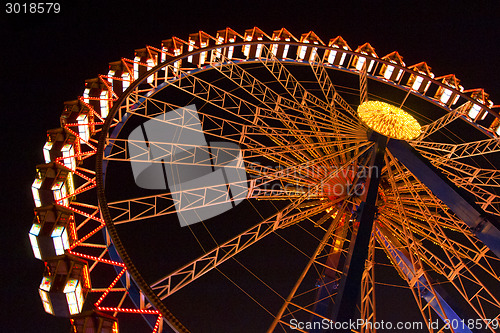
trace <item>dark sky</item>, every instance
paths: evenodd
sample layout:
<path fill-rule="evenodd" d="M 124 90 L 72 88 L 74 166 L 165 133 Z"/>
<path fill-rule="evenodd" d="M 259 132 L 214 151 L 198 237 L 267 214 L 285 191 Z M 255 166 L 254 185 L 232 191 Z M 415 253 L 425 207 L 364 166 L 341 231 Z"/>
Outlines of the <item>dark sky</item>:
<path fill-rule="evenodd" d="M 33 216 L 33 204 L 30 187 L 35 175 L 35 165 L 42 162 L 42 149 L 46 130 L 59 126 L 59 117 L 64 101 L 72 100 L 82 93 L 84 80 L 107 72 L 108 63 L 124 57 L 132 58 L 134 49 L 147 45 L 158 46 L 161 41 L 174 35 L 187 40 L 187 34 L 201 30 L 214 35 L 216 30 L 230 27 L 241 33 L 246 29 L 256 26 L 271 34 L 273 30 L 285 27 L 296 36 L 313 29 L 325 42 L 339 34 L 354 48 L 369 41 L 380 57 L 397 49 L 408 65 L 424 61 L 430 65 L 437 76 L 455 73 L 466 89 L 484 88 L 494 102 L 500 103 L 500 69 L 498 65 L 500 30 L 498 25 L 500 14 L 498 1 L 456 2 L 452 1 L 393 1 L 303 1 L 298 3 L 270 1 L 249 1 L 246 6 L 237 1 L 144 1 L 130 2 L 77 1 L 64 2 L 60 14 L 6 14 L 3 7 L 0 22 L 1 32 L 0 111 L 2 142 L 1 160 L 3 184 L 1 249 L 3 266 L 1 270 L 1 331 L 6 332 L 57 332 L 65 330 L 68 323 L 44 314 L 37 292 L 42 272 L 42 263 L 33 258 L 27 235 Z"/>

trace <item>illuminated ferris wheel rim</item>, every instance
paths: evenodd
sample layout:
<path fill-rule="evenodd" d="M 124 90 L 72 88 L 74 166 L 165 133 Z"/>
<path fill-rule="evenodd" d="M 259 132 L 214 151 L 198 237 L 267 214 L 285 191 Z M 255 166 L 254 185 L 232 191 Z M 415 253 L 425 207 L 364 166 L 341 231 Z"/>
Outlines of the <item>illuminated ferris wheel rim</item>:
<path fill-rule="evenodd" d="M 132 277 L 148 299 L 151 305 L 159 310 L 168 322 L 170 313 L 148 284 L 144 280 L 126 253 L 117 232 L 109 211 L 104 190 L 104 178 L 103 168 L 106 169 L 107 161 L 103 161 L 107 142 L 118 136 L 123 126 L 129 118 L 129 114 L 124 114 L 122 120 L 109 137 L 108 135 L 113 119 L 127 97 L 140 85 L 145 83 L 147 79 L 167 66 L 170 66 L 179 61 L 201 53 L 219 49 L 249 45 L 270 45 L 274 44 L 285 45 L 294 45 L 298 47 L 312 47 L 327 50 L 340 51 L 346 54 L 365 57 L 367 63 L 372 60 L 377 63 L 393 66 L 397 69 L 411 74 L 420 75 L 424 74 L 409 69 L 403 65 L 388 61 L 362 53 L 317 44 L 279 41 L 260 40 L 216 45 L 198 49 L 175 57 L 157 65 L 132 82 L 127 89 L 114 104 L 105 122 L 99 139 L 96 162 L 98 197 L 102 216 L 121 260 L 126 264 Z M 444 105 L 437 100 L 416 92 L 409 88 L 390 80 L 373 75 L 367 74 L 369 78 L 382 82 L 422 98 L 447 111 L 452 109 Z M 172 78 L 149 90 L 146 96 L 151 97 L 184 76 L 193 75 L 205 71 L 211 70 L 214 66 L 213 64 L 207 64 L 202 67 L 188 70 L 180 76 Z M 425 79 L 441 87 L 448 89 L 472 103 L 479 102 L 459 90 L 430 77 L 426 77 Z M 334 66 L 322 62 L 321 66 L 358 75 L 359 71 L 348 67 Z M 223 66 L 229 64 L 258 63 L 259 59 L 235 59 L 215 66 Z M 303 65 L 308 65 L 309 61 L 288 59 L 275 59 L 284 63 Z M 490 136 L 494 134 L 481 128 L 469 119 L 468 123 Z M 142 104 L 145 100 L 139 100 L 132 108 L 136 107 Z M 496 112 L 488 108 L 490 112 L 498 118 Z M 463 115 L 461 119 L 468 119 Z"/>
<path fill-rule="evenodd" d="M 109 130 L 115 116 L 125 99 L 141 84 L 145 83 L 147 79 L 167 66 L 172 65 L 178 61 L 186 59 L 191 56 L 213 50 L 239 46 L 266 44 L 294 45 L 300 47 L 315 47 L 327 50 L 340 51 L 334 47 L 328 47 L 316 44 L 270 41 L 263 41 L 259 40 L 218 45 L 195 50 L 184 54 L 159 64 L 145 73 L 139 78 L 133 82 L 114 104 L 105 122 L 98 144 L 96 168 L 97 174 L 98 197 L 103 218 L 120 257 L 125 263 L 135 281 L 154 307 L 160 310 L 166 319 L 170 318 L 169 313 L 160 300 L 141 276 L 126 253 L 117 233 L 108 208 L 104 190 L 104 174 L 101 167 L 106 168 L 107 161 L 103 161 L 104 152 L 107 140 L 118 136 L 123 125 L 128 119 L 128 115 L 124 114 L 123 121 L 112 133 L 110 138 L 108 134 Z M 393 66 L 397 69 L 414 74 L 423 74 L 411 70 L 402 65 L 364 54 L 352 51 L 340 49 L 343 53 L 365 57 L 367 62 L 372 60 L 378 63 Z M 412 91 L 404 86 L 376 76 L 368 74 L 370 79 L 375 79 L 385 83 L 410 92 L 422 98 L 429 100 L 427 96 Z M 459 90 L 453 88 L 430 77 L 425 77 L 431 82 L 452 91 L 473 103 L 478 102 Z M 150 90 L 145 96 L 151 97 L 180 78 L 171 79 Z M 186 75 L 192 75 L 212 69 L 212 65 L 208 64 L 203 67 L 186 71 Z M 359 71 L 347 68 L 333 66 L 323 63 L 325 67 L 357 74 Z M 241 60 L 231 60 L 227 62 L 236 64 L 258 62 L 258 60 L 253 59 Z M 307 65 L 307 61 L 283 59 L 284 63 Z M 430 99 L 434 104 L 446 110 L 451 110 L 438 101 Z M 139 100 L 135 106 L 139 106 L 144 101 Z"/>
<path fill-rule="evenodd" d="M 195 55 L 211 51 L 239 47 L 243 47 L 247 45 L 279 45 L 303 47 L 311 47 L 325 50 L 342 52 L 347 55 L 363 57 L 366 63 L 373 61 L 376 65 L 371 64 L 370 67 L 374 67 L 373 74 L 367 71 L 367 77 L 391 86 L 423 99 L 448 112 L 452 111 L 451 107 L 435 98 L 430 97 L 404 85 L 374 74 L 378 64 L 386 65 L 418 77 L 424 77 L 428 84 L 434 84 L 449 91 L 457 97 L 463 97 L 466 101 L 478 106 L 487 113 L 493 114 L 500 121 L 500 114 L 490 106 L 485 105 L 486 101 L 481 102 L 466 94 L 471 90 L 465 91 L 439 81 L 435 78 L 418 71 L 410 69 L 403 64 L 398 63 L 364 53 L 336 47 L 319 44 L 304 43 L 289 41 L 258 40 L 241 42 L 227 43 L 209 46 L 186 52 L 165 61 L 155 66 L 133 81 L 120 97 L 113 104 L 103 125 L 103 130 L 99 138 L 99 142 L 117 137 L 131 114 L 124 114 L 115 129 L 108 135 L 113 120 L 126 98 L 140 85 L 145 83 L 149 78 L 165 68 Z M 188 69 L 182 74 L 167 80 L 156 87 L 151 88 L 145 97 L 150 97 L 184 77 L 207 71 L 219 66 L 258 63 L 263 59 L 298 65 L 308 65 L 309 61 L 286 58 L 282 59 L 259 57 L 246 59 L 230 59 L 226 62 L 213 64 L 208 63 L 200 68 Z M 344 66 L 332 65 L 326 62 L 317 63 L 327 68 L 358 75 L 360 71 L 349 67 L 352 59 Z M 495 137 L 495 133 L 476 123 L 464 114 L 459 118 L 490 137 Z M 100 160 L 105 152 L 106 147 L 96 154 Z M 142 97 L 134 106 L 139 106 L 145 101 Z M 400 72 L 397 77 L 402 78 L 404 73 Z M 497 130 L 500 131 L 500 125 Z"/>
<path fill-rule="evenodd" d="M 499 119 L 500 113 L 493 108 L 498 107 L 487 101 L 481 101 L 470 96 L 467 94 L 477 89 L 464 90 L 461 86 L 457 87 L 444 83 L 440 79 L 454 74 L 444 75 L 439 77 L 431 76 L 411 68 L 423 62 L 408 67 L 404 64 L 382 59 L 397 51 L 392 52 L 381 58 L 368 54 L 326 45 L 284 41 L 260 40 L 258 41 L 251 41 L 219 44 L 205 47 L 186 52 L 158 64 L 133 81 L 127 89 L 115 102 L 109 113 L 113 118 L 127 95 L 140 85 L 145 83 L 147 79 L 167 66 L 171 66 L 179 60 L 185 60 L 192 56 L 220 49 L 243 47 L 247 45 L 264 45 L 268 46 L 277 45 L 306 47 L 339 52 L 347 55 L 365 58 L 367 62 L 375 62 L 370 67 L 375 68 L 371 71 L 367 71 L 367 75 L 370 79 L 381 82 L 410 93 L 429 102 L 442 109 L 448 111 L 452 110 L 450 106 L 434 98 L 402 84 L 375 74 L 377 68 L 376 64 L 388 65 L 409 74 L 424 78 L 429 83 L 448 90 L 453 94 L 481 107 L 481 108 Z M 152 88 L 148 96 L 152 96 L 162 89 L 186 75 L 190 75 L 209 70 L 217 66 L 258 63 L 263 59 L 281 62 L 287 64 L 307 65 L 311 61 L 288 58 L 265 57 L 264 56 L 246 59 L 240 58 L 230 59 L 226 62 L 213 64 L 208 61 L 199 68 L 189 68 L 180 76 L 169 79 L 156 88 Z M 337 66 L 323 61 L 316 64 L 331 69 L 358 75 L 360 70 L 349 66 L 353 59 L 350 59 L 345 66 Z M 495 135 L 483 127 L 479 127 L 472 119 L 461 118 L 469 120 L 468 122 L 489 136 Z M 403 72 L 397 76 L 403 78 Z"/>
<path fill-rule="evenodd" d="M 161 314 L 155 326 L 155 331 L 162 316 L 174 330 L 184 331 L 182 324 L 178 323 L 166 308 L 161 300 L 142 277 L 127 254 L 125 248 L 120 240 L 110 213 L 104 188 L 107 167 L 109 160 L 105 160 L 108 148 L 113 149 L 112 141 L 120 136 L 120 132 L 134 112 L 127 112 L 117 115 L 121 111 L 122 105 L 140 86 L 152 78 L 155 83 L 160 83 L 148 89 L 139 89 L 136 94 L 138 98 L 130 108 L 131 111 L 141 105 L 148 98 L 168 87 L 185 77 L 195 76 L 200 73 L 228 65 L 241 65 L 274 61 L 289 65 L 306 66 L 312 64 L 311 57 L 309 61 L 299 58 L 299 50 L 314 49 L 326 51 L 337 51 L 350 57 L 344 66 L 336 66 L 325 61 L 326 57 L 321 61 L 314 60 L 314 64 L 333 71 L 340 71 L 355 75 L 361 75 L 359 69 L 352 65 L 354 57 L 364 58 L 365 64 L 370 63 L 370 68 L 374 67 L 365 74 L 371 80 L 380 82 L 407 93 L 407 97 L 411 94 L 446 111 L 458 111 L 450 109 L 452 104 L 447 104 L 434 97 L 415 91 L 410 84 L 404 85 L 403 78 L 405 73 L 425 79 L 428 85 L 433 84 L 448 91 L 450 95 L 461 97 L 464 105 L 470 103 L 484 112 L 494 115 L 498 121 L 498 113 L 487 105 L 488 99 L 481 101 L 468 95 L 460 86 L 454 87 L 422 72 L 405 67 L 404 63 L 398 63 L 378 57 L 348 49 L 307 42 L 263 40 L 246 40 L 241 42 L 218 44 L 196 49 L 190 52 L 182 53 L 150 68 L 149 57 L 147 64 L 134 60 L 129 62 L 134 64 L 134 73 L 129 66 L 127 70 L 131 76 L 130 85 L 124 92 L 120 91 L 115 94 L 112 86 L 107 89 L 115 96 L 95 97 L 91 99 L 101 99 L 101 116 L 96 108 L 85 102 L 85 92 L 83 101 L 87 106 L 92 114 L 104 122 L 99 138 L 97 148 L 97 160 L 95 181 L 97 185 L 97 195 L 99 200 L 100 212 L 107 227 L 102 230 L 107 230 L 111 237 L 111 243 L 107 243 L 109 254 L 116 263 L 126 263 L 119 265 L 115 265 L 115 269 L 125 266 L 132 279 L 128 295 L 139 309 L 137 291 L 142 292 L 149 302 L 147 309 L 154 308 L 158 309 Z M 170 67 L 173 69 L 175 62 L 204 53 L 209 54 L 218 50 L 226 50 L 230 48 L 252 46 L 258 45 L 267 46 L 297 46 L 297 59 L 280 59 L 273 56 L 272 51 L 267 50 L 267 58 L 261 55 L 257 57 L 237 58 L 227 60 L 213 59 L 198 65 L 188 60 L 189 66 L 180 68 L 182 74 L 168 78 L 165 71 L 165 79 L 154 76 L 164 68 Z M 472 125 L 484 134 L 497 138 L 498 130 L 483 127 L 475 122 L 477 116 L 472 119 L 463 113 L 458 117 Z M 398 80 L 388 79 L 379 72 L 379 65 L 391 66 L 394 73 L 401 71 Z M 136 78 L 135 63 L 144 67 L 148 66 L 148 71 Z M 102 107 L 103 99 L 114 105 L 105 116 Z M 96 143 L 97 132 L 92 132 L 92 142 Z M 162 50 L 153 48 L 159 57 Z M 124 271 L 117 271 L 118 276 L 116 282 Z M 106 311 L 114 311 L 113 308 L 106 308 Z M 104 79 L 101 75 L 100 79 L 107 85 Z M 70 124 L 69 130 L 76 124 Z M 130 313 L 142 313 L 138 310 Z M 74 193 L 74 197 L 82 191 Z M 110 77 L 108 72 L 108 83 Z M 90 256 L 86 258 L 92 260 Z"/>

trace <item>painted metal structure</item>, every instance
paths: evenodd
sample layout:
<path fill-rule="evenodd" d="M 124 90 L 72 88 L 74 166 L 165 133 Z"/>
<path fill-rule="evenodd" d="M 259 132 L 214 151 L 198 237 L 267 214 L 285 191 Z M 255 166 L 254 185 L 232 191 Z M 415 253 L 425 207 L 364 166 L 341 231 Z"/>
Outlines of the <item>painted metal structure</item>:
<path fill-rule="evenodd" d="M 356 278 L 361 279 L 360 317 L 371 322 L 376 322 L 375 287 L 377 283 L 375 249 L 381 247 L 412 293 L 425 323 L 453 318 L 455 313 L 435 289 L 427 270 L 439 275 L 465 302 L 471 314 L 481 320 L 500 319 L 497 264 L 498 248 L 498 230 L 496 222 L 481 211 L 499 217 L 500 197 L 495 190 L 500 186 L 500 170 L 469 159 L 485 160 L 500 153 L 500 121 L 498 113 L 484 92 L 464 91 L 454 75 L 435 78 L 425 63 L 406 67 L 400 55 L 394 52 L 380 58 L 368 42 L 353 51 L 340 36 L 325 44 L 313 31 L 296 38 L 285 29 L 277 30 L 270 36 L 256 27 L 241 34 L 227 27 L 213 37 L 203 32 L 190 35 L 188 42 L 175 37 L 158 46 L 135 50 L 134 58 L 111 63 L 109 73 L 86 81 L 83 95 L 77 101 L 67 102 L 61 117 L 62 137 L 48 136 L 46 166 L 39 167 L 40 172 L 32 187 L 38 211 L 47 205 L 62 206 L 77 228 L 64 254 L 50 260 L 65 260 L 66 256 L 76 256 L 86 261 L 91 276 L 99 276 L 100 286 L 92 284 L 83 309 L 118 317 L 133 314 L 142 316 L 154 332 L 188 332 L 165 304 L 167 298 L 213 270 L 219 271 L 223 263 L 233 259 L 241 252 L 259 245 L 259 241 L 288 227 L 311 222 L 324 233 L 307 264 L 277 313 L 273 314 L 269 330 L 291 327 L 291 318 L 331 319 L 323 304 L 335 304 L 338 292 L 349 282 L 346 278 L 357 232 L 364 237 L 363 256 L 355 260 L 357 267 L 364 266 Z M 119 225 L 176 214 L 176 203 L 168 192 L 111 201 L 105 187 L 107 172 L 113 172 L 112 163 L 131 163 L 127 141 L 122 132 L 133 119 L 150 120 L 165 112 L 186 106 L 172 100 L 155 98 L 170 90 L 194 99 L 209 111 L 199 111 L 205 135 L 240 145 L 247 173 L 253 177 L 248 183 L 247 201 L 286 200 L 287 205 L 192 261 L 154 281 L 146 281 L 133 263 L 120 239 Z M 404 144 L 392 142 L 377 165 L 381 168 L 381 183 L 372 189 L 370 204 L 378 206 L 359 230 L 356 217 L 362 198 L 348 191 L 341 195 L 325 189 L 325 184 L 349 188 L 366 180 L 349 170 L 372 166 L 366 161 L 374 147 L 367 137 L 367 128 L 358 118 L 355 109 L 360 102 L 387 98 L 370 92 L 370 86 L 380 84 L 403 94 L 397 105 L 417 115 L 420 111 L 405 106 L 412 97 L 424 102 L 442 113 L 425 119 L 421 136 Z M 483 139 L 466 142 L 440 142 L 435 139 L 452 128 L 460 118 Z M 441 196 L 431 177 L 437 169 L 447 178 L 441 181 L 462 189 L 475 203 L 461 199 L 462 211 L 454 211 L 456 189 Z M 301 291 L 312 273 L 319 282 L 316 287 L 308 285 L 319 298 L 311 302 L 301 301 Z M 359 83 L 354 99 L 336 78 L 336 74 L 354 76 Z M 70 175 L 75 187 L 61 195 L 62 188 L 54 185 L 59 174 Z M 415 154 L 406 154 L 412 146 L 425 160 L 426 169 L 412 167 Z M 297 78 L 296 68 L 307 71 L 314 82 Z M 212 203 L 202 197 L 193 206 L 202 207 Z M 172 149 L 167 143 L 150 142 L 159 149 Z M 164 160 L 145 158 L 144 163 L 169 163 Z M 70 139 L 72 154 L 60 143 Z M 187 159 L 186 165 L 206 163 Z M 360 331 L 375 331 L 365 326 Z M 270 190 L 269 184 L 281 184 Z M 439 244 L 439 251 L 430 244 Z M 491 322 L 488 330 L 495 332 Z"/>

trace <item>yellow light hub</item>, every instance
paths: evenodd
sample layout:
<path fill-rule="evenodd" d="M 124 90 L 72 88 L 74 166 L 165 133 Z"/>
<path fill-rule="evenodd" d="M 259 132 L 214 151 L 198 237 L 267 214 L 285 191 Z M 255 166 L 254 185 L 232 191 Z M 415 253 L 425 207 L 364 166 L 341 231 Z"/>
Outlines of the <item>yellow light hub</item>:
<path fill-rule="evenodd" d="M 368 101 L 361 104 L 358 108 L 358 115 L 365 124 L 373 130 L 387 137 L 402 140 L 409 140 L 417 138 L 421 132 L 421 127 L 415 118 L 408 113 L 397 107 L 387 103 L 378 101 Z"/>

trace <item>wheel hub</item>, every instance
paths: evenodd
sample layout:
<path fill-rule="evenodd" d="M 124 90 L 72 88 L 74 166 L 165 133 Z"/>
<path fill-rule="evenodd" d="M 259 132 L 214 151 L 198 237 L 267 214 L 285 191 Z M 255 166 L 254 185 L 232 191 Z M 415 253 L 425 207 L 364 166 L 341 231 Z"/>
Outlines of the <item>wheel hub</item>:
<path fill-rule="evenodd" d="M 371 129 L 387 137 L 402 140 L 409 140 L 417 138 L 420 135 L 421 127 L 415 118 L 408 113 L 397 107 L 390 104 L 378 101 L 368 101 L 361 104 L 358 108 L 358 114 L 361 120 Z"/>

